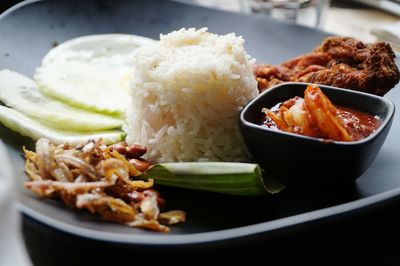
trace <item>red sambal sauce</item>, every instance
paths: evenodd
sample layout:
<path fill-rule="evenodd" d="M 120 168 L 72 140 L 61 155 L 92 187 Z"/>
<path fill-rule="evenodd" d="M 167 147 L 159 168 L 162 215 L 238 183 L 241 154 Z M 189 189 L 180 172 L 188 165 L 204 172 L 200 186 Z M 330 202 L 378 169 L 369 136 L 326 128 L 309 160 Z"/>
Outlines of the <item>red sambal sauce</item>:
<path fill-rule="evenodd" d="M 304 99 L 297 96 L 284 102 L 277 104 L 270 109 L 262 108 L 265 115 L 262 125 L 272 129 L 308 136 L 338 141 L 355 141 L 363 139 L 367 137 L 371 134 L 380 126 L 380 118 L 351 108 L 333 105 L 326 95 L 315 85 L 309 85 L 304 93 Z"/>
<path fill-rule="evenodd" d="M 342 120 L 346 129 L 352 137 L 354 141 L 362 139 L 367 137 L 375 131 L 380 125 L 380 121 L 379 117 L 368 114 L 347 107 L 335 106 L 338 110 L 338 115 Z"/>
<path fill-rule="evenodd" d="M 343 123 L 343 125 L 346 130 L 350 135 L 353 141 L 361 140 L 367 137 L 371 134 L 378 128 L 380 124 L 380 120 L 378 116 L 374 116 L 348 107 L 344 107 L 335 105 L 337 110 L 337 114 Z M 280 130 L 275 122 L 266 114 L 261 124 L 271 129 Z M 278 103 L 269 110 L 275 113 L 279 113 L 279 110 L 282 103 Z M 293 133 L 302 134 L 299 132 L 291 132 Z M 316 136 L 319 137 L 324 137 L 322 136 Z"/>

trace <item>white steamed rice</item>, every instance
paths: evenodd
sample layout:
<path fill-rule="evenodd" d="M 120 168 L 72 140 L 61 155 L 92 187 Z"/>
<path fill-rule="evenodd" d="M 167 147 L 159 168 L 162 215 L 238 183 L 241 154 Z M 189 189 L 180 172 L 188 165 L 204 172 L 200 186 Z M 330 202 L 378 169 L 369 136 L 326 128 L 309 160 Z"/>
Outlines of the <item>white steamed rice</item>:
<path fill-rule="evenodd" d="M 160 36 L 160 41 L 153 45 L 143 47 L 138 49 L 135 55 L 134 76 L 131 85 L 132 101 L 127 111 L 127 121 L 125 127 L 128 144 L 138 143 L 148 148 L 147 159 L 153 162 L 196 161 L 247 161 L 249 157 L 239 130 L 238 119 L 239 113 L 244 106 L 258 94 L 257 84 L 252 72 L 251 64 L 255 62 L 245 51 L 243 37 L 238 37 L 233 33 L 221 36 L 207 32 L 207 28 L 196 30 L 191 28 L 178 30 L 168 34 Z"/>

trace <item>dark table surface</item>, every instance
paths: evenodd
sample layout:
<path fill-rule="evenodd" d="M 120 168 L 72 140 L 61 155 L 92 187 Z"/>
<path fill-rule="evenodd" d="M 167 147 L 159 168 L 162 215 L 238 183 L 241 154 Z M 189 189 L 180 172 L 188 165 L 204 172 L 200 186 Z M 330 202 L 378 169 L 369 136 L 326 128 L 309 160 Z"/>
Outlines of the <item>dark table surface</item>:
<path fill-rule="evenodd" d="M 135 254 L 124 252 L 124 246 L 116 246 L 114 250 L 109 253 L 100 254 L 95 252 L 101 244 L 86 240 L 79 239 L 78 243 L 73 236 L 58 242 L 54 233 L 46 229 L 43 225 L 28 218 L 24 219 L 23 230 L 26 243 L 30 246 L 29 252 L 35 265 L 103 265 L 110 260 L 115 266 L 123 263 L 136 264 L 138 260 L 152 263 L 157 261 L 176 264 L 190 264 L 203 261 L 209 263 L 219 258 L 225 261 L 236 262 L 240 259 L 244 259 L 248 261 L 272 265 L 285 265 L 290 262 L 299 265 L 400 265 L 400 252 L 399 248 L 400 236 L 400 202 L 395 202 L 377 210 L 359 214 L 348 219 L 331 221 L 322 225 L 304 229 L 300 232 L 288 232 L 285 236 L 274 239 L 267 243 L 263 242 L 257 244 L 228 247 L 217 251 L 200 249 L 188 250 L 183 249 L 180 256 L 170 257 L 168 249 L 163 253 L 152 254 L 151 250 L 142 250 Z M 18 0 L 1 0 L 0 5 L 0 12 L 19 2 Z M 51 250 L 43 250 L 44 246 L 51 247 Z M 113 253 L 113 257 L 108 256 Z"/>

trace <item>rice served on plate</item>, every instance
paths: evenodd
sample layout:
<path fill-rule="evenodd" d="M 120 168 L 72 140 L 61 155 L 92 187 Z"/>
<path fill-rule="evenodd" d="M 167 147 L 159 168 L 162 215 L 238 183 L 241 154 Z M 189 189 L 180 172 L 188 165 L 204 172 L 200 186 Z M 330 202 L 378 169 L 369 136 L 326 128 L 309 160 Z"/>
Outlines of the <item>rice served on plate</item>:
<path fill-rule="evenodd" d="M 160 36 L 160 41 L 155 44 L 139 48 L 135 54 L 134 77 L 131 82 L 132 101 L 127 111 L 127 120 L 124 128 L 127 133 L 126 141 L 130 144 L 137 143 L 148 148 L 147 159 L 153 162 L 196 161 L 247 161 L 249 156 L 239 131 L 238 118 L 239 113 L 246 104 L 258 94 L 257 83 L 253 75 L 251 66 L 254 62 L 244 49 L 244 39 L 237 36 L 233 33 L 221 36 L 207 32 L 207 27 L 197 30 L 193 28 L 183 29 L 168 34 Z"/>

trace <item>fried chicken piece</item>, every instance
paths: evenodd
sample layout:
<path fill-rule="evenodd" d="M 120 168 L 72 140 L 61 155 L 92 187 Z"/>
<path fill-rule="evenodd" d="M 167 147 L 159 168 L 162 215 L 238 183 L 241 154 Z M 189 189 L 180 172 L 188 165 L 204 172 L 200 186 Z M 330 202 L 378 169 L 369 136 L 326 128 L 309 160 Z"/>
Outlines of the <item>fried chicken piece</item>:
<path fill-rule="evenodd" d="M 283 82 L 305 82 L 314 83 L 339 87 L 365 92 L 382 96 L 395 86 L 399 82 L 400 76 L 399 70 L 395 63 L 395 55 L 389 44 L 383 42 L 379 42 L 372 44 L 366 44 L 353 38 L 343 37 L 329 37 L 324 40 L 323 43 L 312 52 L 295 58 L 276 66 L 268 65 L 255 65 L 254 70 L 260 92 L 270 87 Z"/>

